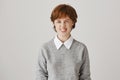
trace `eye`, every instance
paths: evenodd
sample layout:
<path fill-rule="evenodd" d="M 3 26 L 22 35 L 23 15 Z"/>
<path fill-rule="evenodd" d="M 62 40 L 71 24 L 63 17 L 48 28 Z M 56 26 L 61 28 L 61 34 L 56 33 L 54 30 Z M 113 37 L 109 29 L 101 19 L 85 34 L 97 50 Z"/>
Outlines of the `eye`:
<path fill-rule="evenodd" d="M 70 23 L 70 20 L 66 20 L 65 23 Z"/>
<path fill-rule="evenodd" d="M 61 21 L 59 20 L 57 20 L 56 23 L 61 23 Z"/>
<path fill-rule="evenodd" d="M 68 20 L 64 21 L 68 23 L 70 21 Z"/>

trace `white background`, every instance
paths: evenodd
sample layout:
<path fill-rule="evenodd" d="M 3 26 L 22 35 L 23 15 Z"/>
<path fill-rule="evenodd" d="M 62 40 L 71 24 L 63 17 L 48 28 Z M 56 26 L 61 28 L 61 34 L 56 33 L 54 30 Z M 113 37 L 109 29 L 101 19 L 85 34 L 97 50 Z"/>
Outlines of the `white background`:
<path fill-rule="evenodd" d="M 62 3 L 66 3 L 72 5 L 76 10 L 78 14 L 78 21 L 76 25 L 76 27 L 72 32 L 72 36 L 76 39 L 86 44 L 88 48 L 89 52 L 90 60 L 91 72 L 91 76 L 92 80 L 120 80 L 120 26 L 120 0 L 0 0 L 0 80 L 35 80 L 35 68 L 38 51 L 40 45 L 47 41 L 48 41 L 54 37 L 55 33 L 53 29 L 53 26 L 50 20 L 50 15 L 53 8 L 58 4 Z"/>

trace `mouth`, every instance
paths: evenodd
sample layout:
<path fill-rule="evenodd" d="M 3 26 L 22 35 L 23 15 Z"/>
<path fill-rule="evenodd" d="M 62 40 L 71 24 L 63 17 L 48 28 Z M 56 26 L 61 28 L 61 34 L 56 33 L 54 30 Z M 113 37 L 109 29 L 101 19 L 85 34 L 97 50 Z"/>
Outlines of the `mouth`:
<path fill-rule="evenodd" d="M 66 29 L 61 29 L 61 32 L 66 32 L 68 30 Z"/>

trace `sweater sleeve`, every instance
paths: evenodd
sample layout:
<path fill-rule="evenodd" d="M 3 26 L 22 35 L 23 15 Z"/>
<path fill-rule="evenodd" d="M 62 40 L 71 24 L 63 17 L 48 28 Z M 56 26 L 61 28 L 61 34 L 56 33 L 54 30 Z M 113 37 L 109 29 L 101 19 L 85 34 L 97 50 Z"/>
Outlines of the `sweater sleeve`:
<path fill-rule="evenodd" d="M 85 46 L 83 51 L 82 60 L 83 58 L 82 62 L 83 61 L 80 71 L 80 80 L 91 80 L 90 75 L 90 64 L 88 52 L 87 47 Z"/>
<path fill-rule="evenodd" d="M 37 65 L 36 76 L 36 80 L 48 80 L 48 76 L 47 67 L 47 63 L 45 57 L 45 51 L 42 49 L 39 50 L 39 51 Z"/>

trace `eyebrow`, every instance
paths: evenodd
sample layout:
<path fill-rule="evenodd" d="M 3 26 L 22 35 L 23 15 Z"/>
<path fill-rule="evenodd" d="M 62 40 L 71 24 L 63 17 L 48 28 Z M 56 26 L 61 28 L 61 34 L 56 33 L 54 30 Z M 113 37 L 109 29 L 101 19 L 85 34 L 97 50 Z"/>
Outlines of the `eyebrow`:
<path fill-rule="evenodd" d="M 72 20 L 70 19 L 65 19 L 68 20 Z"/>

